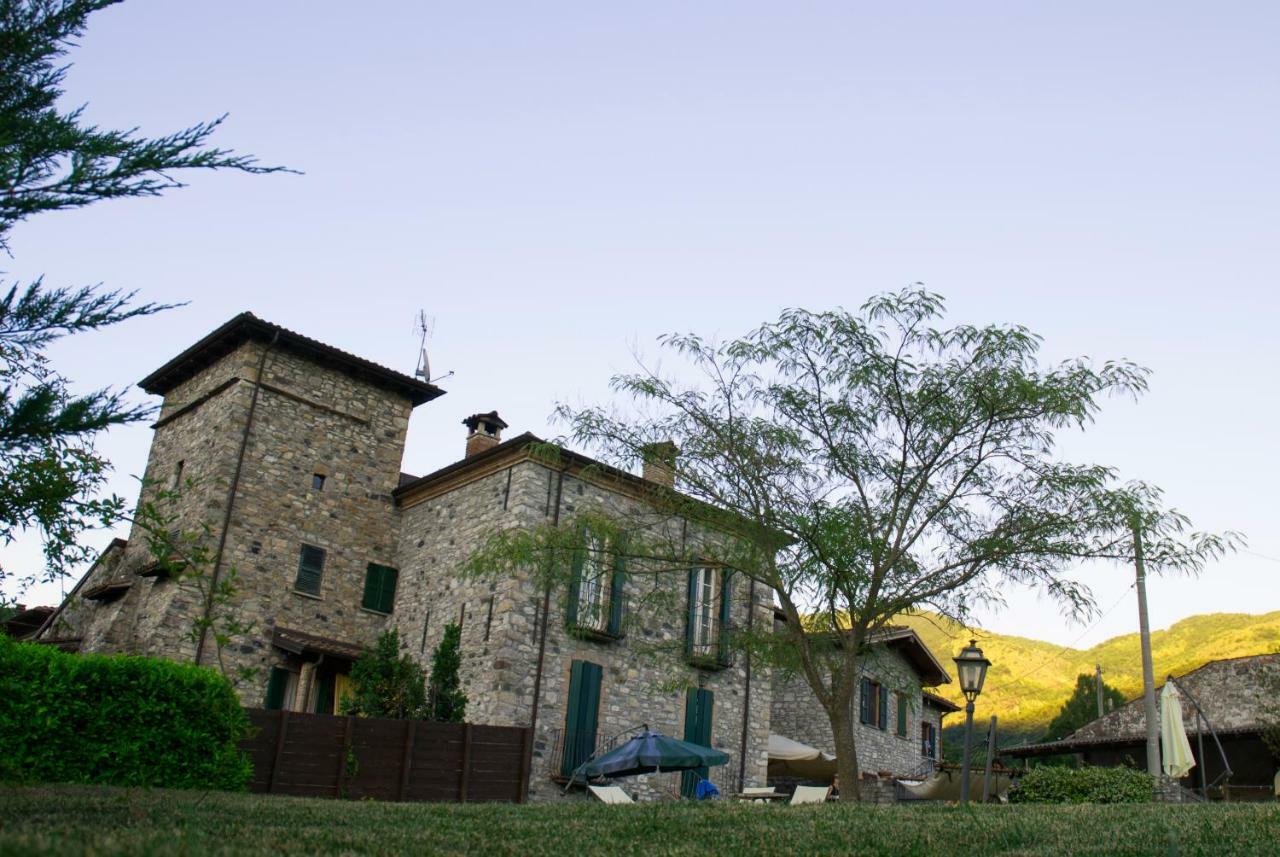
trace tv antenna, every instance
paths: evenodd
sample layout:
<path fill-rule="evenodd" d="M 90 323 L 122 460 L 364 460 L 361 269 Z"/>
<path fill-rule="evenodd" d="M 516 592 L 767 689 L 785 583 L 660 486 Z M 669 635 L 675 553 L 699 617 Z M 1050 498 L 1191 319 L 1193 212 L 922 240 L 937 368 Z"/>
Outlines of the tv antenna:
<path fill-rule="evenodd" d="M 429 338 L 433 336 L 435 323 L 433 318 L 429 319 L 423 310 L 419 310 L 416 322 L 421 335 L 418 363 L 414 375 L 429 384 L 452 376 L 455 372 L 451 371 L 436 378 L 432 378 L 430 368 L 427 344 Z"/>

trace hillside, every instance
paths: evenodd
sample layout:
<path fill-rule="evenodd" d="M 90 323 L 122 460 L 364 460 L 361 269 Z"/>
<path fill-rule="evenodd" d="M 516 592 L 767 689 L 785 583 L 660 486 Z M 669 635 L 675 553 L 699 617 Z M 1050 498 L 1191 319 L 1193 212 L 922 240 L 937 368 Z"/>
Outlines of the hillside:
<path fill-rule="evenodd" d="M 992 664 L 974 716 L 982 722 L 994 714 L 1000 718 L 1001 731 L 1035 734 L 1046 725 L 1071 692 L 1079 673 L 1092 673 L 1096 664 L 1102 664 L 1105 681 L 1132 698 L 1141 693 L 1142 673 L 1137 633 L 1112 638 L 1086 650 L 1067 648 L 1046 642 L 979 629 L 975 636 Z M 1269 652 L 1280 649 L 1280 611 L 1264 614 L 1216 613 L 1190 617 L 1152 634 L 1153 659 L 1158 683 L 1169 673 L 1180 674 L 1216 659 Z M 968 641 L 972 632 L 929 613 L 901 617 L 898 621 L 915 629 L 954 676 L 952 658 Z M 963 704 L 957 684 L 935 688 L 941 695 Z M 957 726 L 963 715 L 951 715 L 947 724 Z"/>

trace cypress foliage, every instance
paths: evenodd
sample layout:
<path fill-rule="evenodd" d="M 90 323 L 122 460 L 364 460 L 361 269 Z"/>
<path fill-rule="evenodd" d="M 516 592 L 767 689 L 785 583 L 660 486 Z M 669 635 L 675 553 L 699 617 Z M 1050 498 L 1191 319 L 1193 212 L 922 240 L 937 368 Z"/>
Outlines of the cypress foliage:
<path fill-rule="evenodd" d="M 433 655 L 428 701 L 427 719 L 441 722 L 464 723 L 467 698 L 460 688 L 459 669 L 461 663 L 460 640 L 460 626 L 451 623 L 447 625 L 442 639 Z"/>

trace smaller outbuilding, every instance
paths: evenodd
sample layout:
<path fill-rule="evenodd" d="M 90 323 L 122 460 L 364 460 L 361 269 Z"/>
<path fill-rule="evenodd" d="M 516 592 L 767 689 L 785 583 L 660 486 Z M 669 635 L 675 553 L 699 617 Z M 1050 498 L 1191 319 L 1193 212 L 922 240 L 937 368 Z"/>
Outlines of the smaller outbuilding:
<path fill-rule="evenodd" d="M 1177 678 L 1184 721 L 1196 764 L 1182 780 L 1182 786 L 1198 791 L 1207 785 L 1210 798 L 1236 800 L 1268 800 L 1274 797 L 1278 760 L 1263 739 L 1264 732 L 1280 721 L 1280 653 L 1214 660 Z M 1058 741 L 1022 745 L 1005 750 L 1002 754 L 1017 759 L 1030 759 L 1072 754 L 1088 765 L 1145 767 L 1145 733 L 1143 702 L 1141 696 Z"/>

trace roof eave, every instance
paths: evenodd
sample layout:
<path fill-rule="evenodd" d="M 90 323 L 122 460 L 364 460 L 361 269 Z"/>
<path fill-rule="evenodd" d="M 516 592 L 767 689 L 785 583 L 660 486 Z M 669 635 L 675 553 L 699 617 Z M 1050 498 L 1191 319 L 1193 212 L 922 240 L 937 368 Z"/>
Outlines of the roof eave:
<path fill-rule="evenodd" d="M 322 362 L 331 363 L 355 376 L 400 393 L 410 400 L 415 407 L 442 396 L 445 392 L 434 385 L 400 373 L 259 318 L 248 311 L 237 315 L 189 347 L 141 380 L 138 387 L 149 393 L 162 395 L 210 363 L 228 354 L 245 341 L 276 342 L 283 346 Z"/>

